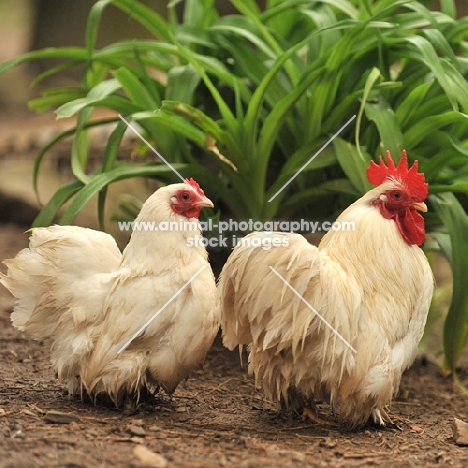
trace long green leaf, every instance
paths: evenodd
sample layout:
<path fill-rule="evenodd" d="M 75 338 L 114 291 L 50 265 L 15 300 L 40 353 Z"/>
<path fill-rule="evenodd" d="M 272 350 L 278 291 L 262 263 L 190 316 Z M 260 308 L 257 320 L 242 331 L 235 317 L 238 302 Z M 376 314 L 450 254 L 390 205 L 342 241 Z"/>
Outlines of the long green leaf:
<path fill-rule="evenodd" d="M 119 147 L 124 134 L 127 129 L 127 125 L 123 120 L 119 120 L 115 128 L 111 134 L 105 151 L 101 169 L 103 173 L 105 173 L 113 169 L 116 161 Z M 107 187 L 105 187 L 100 191 L 98 193 L 98 219 L 100 228 L 103 232 L 105 230 L 104 213 L 105 204 L 107 192 Z"/>
<path fill-rule="evenodd" d="M 436 131 L 441 130 L 452 124 L 458 124 L 463 125 L 464 128 L 468 129 L 468 116 L 459 112 L 453 111 L 428 117 L 423 119 L 414 125 L 403 134 L 405 145 L 408 149 L 414 148 L 421 144 L 428 135 Z"/>
<path fill-rule="evenodd" d="M 226 151 L 226 157 L 240 170 L 248 168 L 248 161 L 242 157 L 242 153 L 235 139 L 235 134 L 226 131 L 214 120 L 198 109 L 180 102 L 164 101 L 162 107 L 162 112 L 173 113 L 182 116 L 195 124 L 207 134 L 211 135 L 216 141 L 222 152 Z M 204 145 L 200 145 L 197 140 L 190 138 L 202 148 L 206 148 L 206 134 Z M 185 135 L 191 137 L 187 134 Z"/>
<path fill-rule="evenodd" d="M 307 205 L 314 207 L 315 204 L 314 199 L 319 196 L 329 197 L 332 193 L 345 194 L 356 198 L 360 195 L 348 179 L 335 179 L 311 188 L 306 189 L 296 194 L 291 195 L 284 203 L 284 208 L 292 208 Z"/>
<path fill-rule="evenodd" d="M 199 27 L 199 28 L 204 29 L 210 25 L 217 18 L 217 14 L 215 6 L 216 0 L 189 0 L 185 2 L 184 17 L 184 24 L 186 24 Z"/>
<path fill-rule="evenodd" d="M 99 0 L 92 7 L 88 16 L 87 25 L 85 35 L 86 48 L 87 52 L 89 58 L 91 58 L 95 47 L 96 41 L 98 34 L 99 26 L 104 8 L 112 1 L 110 0 Z"/>
<path fill-rule="evenodd" d="M 131 102 L 142 109 L 155 109 L 159 107 L 159 103 L 154 100 L 152 96 L 134 73 L 125 67 L 122 67 L 112 73 L 114 77 L 115 77 L 131 100 Z"/>
<path fill-rule="evenodd" d="M 134 0 L 112 0 L 112 3 L 126 13 L 136 20 L 146 28 L 159 39 L 171 42 L 172 33 L 170 25 L 165 21 L 163 17 L 150 8 Z"/>
<path fill-rule="evenodd" d="M 267 42 L 261 37 L 260 32 L 247 17 L 232 16 L 228 16 L 222 18 L 213 25 L 209 30 L 216 32 L 221 32 L 225 33 L 228 31 L 233 33 L 237 36 L 241 37 L 250 43 L 256 48 L 257 48 L 266 55 L 266 57 L 273 59 L 277 55 Z"/>
<path fill-rule="evenodd" d="M 93 105 L 97 103 L 117 90 L 121 86 L 118 80 L 114 79 L 110 79 L 100 83 L 91 89 L 88 93 L 87 97 L 75 99 L 67 102 L 58 108 L 56 112 L 57 118 L 69 118 L 88 106 Z"/>
<path fill-rule="evenodd" d="M 32 227 L 39 227 L 52 225 L 61 207 L 83 187 L 83 184 L 79 181 L 73 181 L 65 184 L 60 187 L 49 201 L 43 208 L 32 224 Z"/>
<path fill-rule="evenodd" d="M 435 80 L 433 79 L 416 86 L 411 89 L 407 97 L 400 103 L 395 111 L 395 119 L 399 122 L 400 128 L 406 128 L 407 124 L 412 121 L 414 115 L 419 107 L 424 101 L 428 92 L 434 84 Z"/>
<path fill-rule="evenodd" d="M 244 124 L 244 129 L 250 129 L 248 133 L 251 134 L 253 129 L 257 129 L 260 115 L 261 115 L 261 108 L 267 89 L 286 62 L 300 49 L 308 44 L 311 38 L 325 31 L 332 29 L 343 29 L 351 26 L 349 22 L 343 21 L 333 26 L 320 29 L 313 32 L 304 40 L 294 45 L 280 56 L 278 58 L 265 76 L 261 83 L 257 87 L 250 101 Z M 266 146 L 259 151 L 255 151 L 255 140 L 251 136 L 247 149 L 248 154 L 256 154 L 258 158 L 265 154 L 269 154 L 269 149 L 272 145 L 271 139 L 271 135 L 276 134 L 278 125 L 275 118 L 271 118 L 271 123 L 268 130 L 268 137 L 263 136 L 264 141 L 263 145 Z M 286 96 L 284 102 L 287 103 L 286 108 L 297 100 Z M 307 81 L 309 83 L 314 80 L 309 78 Z M 265 152 L 265 148 L 268 150 Z"/>
<path fill-rule="evenodd" d="M 365 152 L 358 152 L 357 148 L 339 137 L 338 137 L 333 140 L 333 145 L 335 149 L 336 156 L 342 169 L 353 185 L 361 195 L 373 187 L 367 179 L 366 170 L 371 159 Z"/>
<path fill-rule="evenodd" d="M 191 51 L 178 42 L 176 41 L 180 53 L 198 72 L 201 76 L 206 86 L 209 90 L 218 107 L 221 114 L 225 122 L 226 127 L 235 132 L 238 127 L 238 124 L 233 113 L 222 96 L 218 89 L 209 77 L 201 63 L 198 56 L 194 55 Z"/>
<path fill-rule="evenodd" d="M 126 164 L 110 170 L 104 173 L 93 176 L 90 182 L 83 187 L 70 204 L 60 219 L 59 224 L 70 224 L 83 207 L 102 189 L 112 183 L 121 180 L 136 177 L 159 176 L 157 175 L 172 173 L 172 171 L 167 165 L 146 165 Z M 186 166 L 182 164 L 172 164 L 176 170 L 181 170 Z"/>
<path fill-rule="evenodd" d="M 377 81 L 380 77 L 380 70 L 374 66 L 370 71 L 366 79 L 364 89 L 363 95 L 358 113 L 357 118 L 355 129 L 355 138 L 356 142 L 357 150 L 362 160 L 364 160 L 361 150 L 360 138 L 362 123 L 361 125 L 363 115 L 365 110 L 365 105 L 372 89 Z"/>
<path fill-rule="evenodd" d="M 448 193 L 435 196 L 431 195 L 429 198 L 433 207 L 450 235 L 452 252 L 453 292 L 452 301 L 444 327 L 444 337 L 445 365 L 446 369 L 454 373 L 459 357 L 467 342 L 468 336 L 468 290 L 466 286 L 466 278 L 468 278 L 468 249 L 466 249 L 466 234 L 468 230 L 468 215 L 453 194 Z"/>
<path fill-rule="evenodd" d="M 76 60 L 80 62 L 86 61 L 87 57 L 85 49 L 77 47 L 64 47 L 62 48 L 48 48 L 27 53 L 6 61 L 0 64 L 0 74 L 4 73 L 9 70 L 28 61 L 39 59 L 59 59 Z"/>
<path fill-rule="evenodd" d="M 468 84 L 462 74 L 456 70 L 452 64 L 446 60 L 439 58 L 432 44 L 426 39 L 420 36 L 408 36 L 404 39 L 416 46 L 421 54 L 422 58 L 426 64 L 432 71 L 445 91 L 452 104 L 455 111 L 458 107 L 458 102 L 462 107 L 464 112 L 468 113 Z"/>
<path fill-rule="evenodd" d="M 83 62 L 80 60 L 68 60 L 56 66 L 53 66 L 38 75 L 32 80 L 31 85 L 33 87 L 44 81 L 46 79 L 63 72 L 71 68 L 79 66 Z"/>
<path fill-rule="evenodd" d="M 164 109 L 154 112 L 146 112 L 136 113 L 132 115 L 132 120 L 141 122 L 139 123 L 144 126 L 146 120 L 154 120 L 155 124 L 160 126 L 161 128 L 165 128 L 173 130 L 180 136 L 187 138 L 201 148 L 205 147 L 205 133 L 188 121 L 180 117 L 173 115 L 173 111 L 166 111 Z"/>
<path fill-rule="evenodd" d="M 223 131 L 220 125 L 213 119 L 209 117 L 199 109 L 181 102 L 167 101 L 163 101 L 161 110 L 179 115 L 184 117 L 189 121 L 194 123 L 205 132 L 210 134 L 217 140 L 222 139 Z"/>
<path fill-rule="evenodd" d="M 31 109 L 39 113 L 41 113 L 51 108 L 55 108 L 75 100 L 83 98 L 87 95 L 85 89 L 75 88 L 56 88 L 54 89 L 45 91 L 42 93 L 42 97 L 30 100 L 28 104 Z"/>
<path fill-rule="evenodd" d="M 382 99 L 375 103 L 367 103 L 365 106 L 365 110 L 367 118 L 375 123 L 380 135 L 380 146 L 378 154 L 384 155 L 385 151 L 389 150 L 393 157 L 398 160 L 403 148 L 403 136 L 395 116 L 394 112 L 389 103 Z"/>
<path fill-rule="evenodd" d="M 192 65 L 185 65 L 183 66 L 173 67 L 168 74 L 168 78 L 164 98 L 169 101 L 178 101 L 189 104 L 193 104 L 195 92 L 200 82 L 201 78 L 200 74 L 196 71 Z"/>
<path fill-rule="evenodd" d="M 60 133 L 41 149 L 36 157 L 34 164 L 33 173 L 33 187 L 38 203 L 42 203 L 41 202 L 38 186 L 39 178 L 39 173 L 42 162 L 44 157 L 48 151 L 65 138 L 73 135 L 76 131 L 76 127 Z M 115 119 L 105 119 L 100 121 L 90 122 L 84 128 L 90 128 L 94 126 L 103 125 L 115 122 Z"/>

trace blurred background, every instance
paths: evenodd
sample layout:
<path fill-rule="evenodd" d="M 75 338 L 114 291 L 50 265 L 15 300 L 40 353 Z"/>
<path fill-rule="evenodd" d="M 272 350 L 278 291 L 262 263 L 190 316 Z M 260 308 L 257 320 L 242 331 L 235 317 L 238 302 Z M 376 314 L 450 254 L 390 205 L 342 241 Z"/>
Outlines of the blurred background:
<path fill-rule="evenodd" d="M 84 42 L 84 34 L 87 16 L 91 7 L 97 0 L 0 0 L 0 63 L 30 50 L 61 46 L 82 46 Z M 32 80 L 37 74 L 46 70 L 52 63 L 48 61 L 34 61 L 25 66 L 16 68 L 0 78 L 0 114 L 27 112 L 27 100 L 38 95 L 39 88 L 30 86 Z M 108 8 L 105 12 L 97 44 L 99 48 L 109 43 L 123 39 L 152 37 L 149 33 L 136 22 L 116 8 Z M 145 0 L 141 3 L 150 6 L 162 15 L 166 15 L 168 0 Z M 228 0 L 218 0 L 217 7 L 222 14 L 228 14 L 236 11 Z M 468 2 L 464 0 L 457 0 L 457 10 L 460 17 L 468 14 Z M 71 83 L 75 83 L 79 76 L 70 73 L 68 77 Z M 431 3 L 432 9 L 439 9 L 439 0 Z M 260 0 L 258 5 L 262 6 L 265 0 Z M 60 85 L 68 85 L 63 81 Z"/>
<path fill-rule="evenodd" d="M 33 60 L 17 67 L 0 76 L 0 222 L 12 222 L 28 229 L 39 211 L 40 206 L 33 191 L 32 178 L 34 160 L 41 148 L 57 134 L 74 126 L 74 118 L 57 121 L 52 111 L 37 115 L 28 109 L 28 101 L 39 96 L 41 89 L 53 86 L 73 86 L 79 82 L 79 70 L 71 69 L 59 75 L 60 83 L 55 76 L 38 84 L 33 83 L 34 78 L 54 65 L 54 60 Z M 0 63 L 30 51 L 50 47 L 73 46 L 83 46 L 87 17 L 95 0 L 0 0 Z M 59 187 L 72 176 L 68 169 L 71 139 L 64 141 L 47 154 L 45 169 L 41 173 L 39 188 L 42 203 L 46 202 Z M 110 7 L 104 13 L 97 44 L 98 48 L 119 40 L 152 37 L 146 30 L 130 17 L 117 9 Z M 139 184 L 133 181 L 113 184 L 110 191 L 108 204 L 110 213 L 117 208 L 118 200 L 112 197 L 128 191 L 143 200 L 154 187 L 149 187 L 143 181 Z M 75 223 L 97 229 L 95 204 L 91 202 L 88 209 L 79 214 Z M 98 157 L 104 149 L 108 133 L 100 131 L 93 136 L 93 149 Z M 160 0 L 145 0 L 142 2 L 166 17 L 168 1 Z M 236 11 L 228 0 L 218 0 L 217 5 L 221 13 L 226 14 Z M 109 229 L 122 246 L 127 239 L 127 235 Z"/>
<path fill-rule="evenodd" d="M 60 132 L 73 127 L 74 118 L 57 121 L 52 111 L 38 115 L 29 110 L 28 101 L 40 95 L 41 88 L 57 86 L 73 86 L 79 83 L 79 69 L 70 69 L 34 85 L 33 79 L 55 64 L 50 60 L 35 60 L 16 67 L 0 76 L 0 222 L 13 222 L 26 228 L 30 226 L 40 207 L 32 186 L 32 178 L 34 159 L 42 147 Z M 90 9 L 96 0 L 0 0 L 0 63 L 30 51 L 49 47 L 72 46 L 83 46 L 87 17 Z M 71 138 L 62 142 L 47 153 L 39 181 L 40 202 L 44 203 L 67 180 L 72 177 L 68 167 Z M 108 7 L 104 13 L 97 43 L 98 48 L 119 40 L 152 37 L 146 30 L 130 17 L 116 8 Z M 110 191 L 116 193 L 129 192 L 144 200 L 153 188 L 133 181 L 113 184 Z M 77 217 L 76 223 L 97 229 L 97 223 L 94 203 L 90 203 L 89 208 Z M 105 130 L 92 136 L 92 148 L 98 158 L 102 153 L 109 134 Z M 144 0 L 143 2 L 166 17 L 168 0 Z M 220 13 L 228 14 L 236 11 L 228 0 L 218 0 L 217 7 Z M 458 0 L 458 15 L 463 16 L 468 13 L 468 1 Z M 118 200 L 113 201 L 111 192 L 108 205 L 109 215 L 117 207 Z M 433 9 L 439 9 L 439 0 L 431 3 Z M 182 9 L 184 2 L 179 2 L 179 13 Z M 266 0 L 258 0 L 261 8 Z M 120 238 L 119 243 L 124 243 L 127 238 Z M 130 152 L 132 147 L 121 149 Z M 112 235 L 121 235 L 111 231 Z"/>
<path fill-rule="evenodd" d="M 63 141 L 47 153 L 39 181 L 40 204 L 33 191 L 32 178 L 34 160 L 41 148 L 58 133 L 74 126 L 74 118 L 57 120 L 51 111 L 38 115 L 29 110 L 28 101 L 39 96 L 42 89 L 57 86 L 78 86 L 80 69 L 73 68 L 35 84 L 33 79 L 59 62 L 49 60 L 33 60 L 14 68 L 0 76 L 0 222 L 14 222 L 26 228 L 30 226 L 40 208 L 65 181 L 70 179 L 69 158 L 71 138 Z M 96 0 L 0 0 L 0 63 L 30 51 L 50 47 L 83 46 L 87 17 Z M 117 8 L 109 7 L 104 11 L 97 42 L 97 49 L 120 40 L 153 37 L 142 26 Z M 132 181 L 113 184 L 110 191 L 116 193 L 129 192 L 143 200 L 154 187 Z M 109 134 L 104 127 L 92 135 L 92 149 L 98 158 L 102 156 Z M 77 215 L 76 223 L 97 229 L 95 204 L 91 202 L 88 209 Z M 168 0 L 142 0 L 146 4 L 162 15 L 166 17 Z M 216 6 L 221 15 L 237 12 L 228 0 L 218 0 Z M 457 0 L 457 10 L 460 17 L 468 14 L 468 1 Z M 108 207 L 109 215 L 117 208 L 118 200 L 113 200 L 110 192 Z M 439 9 L 439 0 L 431 2 L 432 9 Z M 185 2 L 179 2 L 179 15 Z M 258 0 L 261 8 L 266 0 Z M 124 243 L 127 238 L 120 238 L 119 243 Z M 124 151 L 131 152 L 131 144 Z M 120 235 L 111 231 L 112 235 Z"/>
<path fill-rule="evenodd" d="M 45 80 L 37 86 L 33 84 L 34 78 L 55 64 L 50 60 L 36 60 L 14 68 L 0 77 L 0 222 L 16 224 L 28 229 L 39 211 L 40 206 L 33 191 L 32 178 L 34 160 L 40 149 L 58 133 L 74 126 L 74 118 L 57 121 L 52 111 L 37 115 L 28 109 L 28 100 L 39 96 L 42 88 L 52 86 L 73 86 L 79 82 L 79 69 L 60 74 L 60 82 L 55 78 Z M 87 16 L 95 0 L 0 0 L 0 63 L 30 51 L 50 47 L 83 45 Z M 71 176 L 68 168 L 71 143 L 70 139 L 64 141 L 47 154 L 45 170 L 41 172 L 39 187 L 42 204 Z M 151 37 L 143 27 L 115 8 L 108 8 L 105 12 L 98 42 L 98 48 L 120 39 Z M 115 193 L 130 192 L 143 199 L 147 196 L 147 188 L 143 181 L 139 183 L 132 181 L 119 183 L 110 189 Z M 77 217 L 76 224 L 97 228 L 95 204 L 91 202 L 89 208 Z M 109 134 L 102 131 L 94 137 L 93 146 L 97 155 L 101 153 Z M 167 1 L 148 0 L 144 2 L 162 14 L 166 13 Z M 110 210 L 115 210 L 118 202 L 110 192 Z M 110 231 L 119 238 L 120 244 L 124 244 L 128 235 Z"/>

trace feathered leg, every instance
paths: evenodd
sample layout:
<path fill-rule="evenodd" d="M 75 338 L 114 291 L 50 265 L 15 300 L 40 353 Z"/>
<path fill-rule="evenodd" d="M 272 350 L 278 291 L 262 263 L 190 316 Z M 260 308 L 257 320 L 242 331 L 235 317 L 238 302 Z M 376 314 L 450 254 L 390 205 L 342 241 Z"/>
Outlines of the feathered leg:
<path fill-rule="evenodd" d="M 387 424 L 392 426 L 394 423 L 385 410 L 386 409 L 380 408 L 382 409 L 373 409 L 371 414 L 371 418 L 374 423 L 375 424 L 383 427 L 387 425 Z"/>
<path fill-rule="evenodd" d="M 330 425 L 334 423 L 334 421 L 328 419 L 319 413 L 315 404 L 313 398 L 307 398 L 297 391 L 296 387 L 289 387 L 287 393 L 287 398 L 281 397 L 280 402 L 281 413 L 284 414 L 289 412 L 296 416 L 300 417 L 304 421 L 308 421 L 315 424 L 326 425 Z"/>

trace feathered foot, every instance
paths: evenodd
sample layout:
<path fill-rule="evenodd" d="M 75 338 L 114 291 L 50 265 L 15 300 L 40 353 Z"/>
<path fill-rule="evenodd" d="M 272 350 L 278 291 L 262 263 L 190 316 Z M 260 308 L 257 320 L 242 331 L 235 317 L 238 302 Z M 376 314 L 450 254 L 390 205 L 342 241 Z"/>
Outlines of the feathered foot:
<path fill-rule="evenodd" d="M 303 406 L 303 397 L 299 393 L 294 387 L 289 387 L 287 391 L 287 397 L 281 396 L 279 401 L 280 405 L 280 411 L 279 418 L 291 420 L 293 416 L 300 414 L 300 410 Z"/>
<path fill-rule="evenodd" d="M 383 409 L 373 409 L 371 414 L 371 418 L 374 424 L 379 426 L 384 427 L 388 425 L 390 426 L 394 426 L 393 422 L 385 410 L 385 409 L 381 408 Z"/>
<path fill-rule="evenodd" d="M 127 415 L 131 415 L 136 413 L 137 412 L 138 400 L 138 396 L 134 394 L 131 394 L 127 393 L 124 398 L 123 403 L 122 409 L 124 414 Z"/>
<path fill-rule="evenodd" d="M 325 416 L 320 414 L 315 404 L 311 401 L 307 401 L 302 410 L 301 417 L 303 421 L 308 421 L 314 424 L 325 425 L 330 425 L 334 424 L 334 421 L 329 419 Z"/>
<path fill-rule="evenodd" d="M 302 419 L 302 421 L 308 421 L 315 424 L 326 425 L 334 424 L 334 421 L 327 418 L 319 413 L 317 408 L 312 398 L 307 398 L 299 392 L 293 387 L 288 387 L 287 402 L 283 397 L 280 399 L 281 413 L 284 414 L 288 411 Z"/>

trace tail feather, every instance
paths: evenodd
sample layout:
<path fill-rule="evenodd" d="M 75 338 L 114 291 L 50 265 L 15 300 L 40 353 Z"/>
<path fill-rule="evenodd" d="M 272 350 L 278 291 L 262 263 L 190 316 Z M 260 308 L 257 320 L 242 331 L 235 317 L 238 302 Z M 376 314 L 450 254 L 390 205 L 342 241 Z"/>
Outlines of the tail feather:
<path fill-rule="evenodd" d="M 103 304 L 120 264 L 121 254 L 113 238 L 109 234 L 73 226 L 53 226 L 49 228 L 37 228 L 32 230 L 29 248 L 24 249 L 13 259 L 4 261 L 8 268 L 8 273 L 1 275 L 0 282 L 16 297 L 16 304 L 11 319 L 14 326 L 38 341 L 45 341 L 51 350 L 52 362 L 59 377 L 69 380 L 69 387 L 76 391 L 80 388 L 76 378 L 79 373 L 79 367 L 93 347 L 93 343 L 103 319 Z"/>

